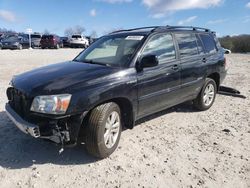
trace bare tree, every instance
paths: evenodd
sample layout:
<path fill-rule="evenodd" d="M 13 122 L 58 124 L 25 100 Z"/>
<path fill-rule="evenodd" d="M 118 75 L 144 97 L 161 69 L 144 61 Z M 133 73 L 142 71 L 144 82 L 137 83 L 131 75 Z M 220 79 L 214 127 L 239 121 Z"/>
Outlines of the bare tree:
<path fill-rule="evenodd" d="M 83 34 L 85 32 L 85 28 L 79 25 L 78 25 L 74 27 L 75 34 Z"/>
<path fill-rule="evenodd" d="M 73 29 L 70 27 L 71 28 L 66 28 L 64 32 L 64 35 L 68 37 L 72 36 L 74 33 Z"/>
<path fill-rule="evenodd" d="M 84 33 L 85 32 L 85 28 L 79 25 L 75 25 L 77 26 L 66 28 L 64 32 L 65 36 L 68 36 L 69 37 L 73 35 L 74 34 L 79 34 L 80 35 Z"/>
<path fill-rule="evenodd" d="M 4 28 L 0 28 L 0 33 L 17 33 L 13 30 Z"/>
<path fill-rule="evenodd" d="M 111 29 L 104 31 L 103 34 L 105 35 L 116 31 L 123 30 L 123 28 L 111 28 Z"/>
<path fill-rule="evenodd" d="M 49 30 L 47 29 L 45 29 L 43 33 L 43 34 L 47 35 L 50 34 Z"/>
<path fill-rule="evenodd" d="M 97 38 L 98 36 L 96 31 L 92 31 L 90 35 L 91 38 Z"/>

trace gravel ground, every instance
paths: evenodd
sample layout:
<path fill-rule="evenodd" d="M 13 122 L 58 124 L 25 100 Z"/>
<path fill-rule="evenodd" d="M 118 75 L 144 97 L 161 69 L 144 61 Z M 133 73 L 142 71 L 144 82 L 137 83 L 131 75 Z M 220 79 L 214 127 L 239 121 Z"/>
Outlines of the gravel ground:
<path fill-rule="evenodd" d="M 153 115 L 137 122 L 137 126 L 132 130 L 123 131 L 119 147 L 113 155 L 103 160 L 97 160 L 86 153 L 84 146 L 66 149 L 61 155 L 57 155 L 59 148 L 53 144 L 37 139 L 32 138 L 19 131 L 7 117 L 4 110 L 6 100 L 5 91 L 12 76 L 25 71 L 48 64 L 72 59 L 81 51 L 77 49 L 63 49 L 59 50 L 28 50 L 16 51 L 4 50 L 0 51 L 0 162 L 0 188 L 27 187 L 51 187 L 55 188 L 70 187 L 164 187 L 233 187 L 250 187 L 250 102 L 249 98 L 250 90 L 250 55 L 232 54 L 227 56 L 229 71 L 228 75 L 223 85 L 229 86 L 240 90 L 246 99 L 228 96 L 218 95 L 212 108 L 205 112 L 196 112 L 189 103 L 178 106 Z"/>

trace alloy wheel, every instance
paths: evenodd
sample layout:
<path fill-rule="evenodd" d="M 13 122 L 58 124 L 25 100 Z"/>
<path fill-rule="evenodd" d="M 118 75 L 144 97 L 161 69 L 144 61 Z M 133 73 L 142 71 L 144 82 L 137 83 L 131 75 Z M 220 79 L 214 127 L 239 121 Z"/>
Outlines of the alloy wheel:
<path fill-rule="evenodd" d="M 105 125 L 104 138 L 104 142 L 106 147 L 110 149 L 111 148 L 115 145 L 116 142 L 119 135 L 121 120 L 120 122 L 120 117 L 118 113 L 119 112 L 113 111 L 108 117 Z"/>

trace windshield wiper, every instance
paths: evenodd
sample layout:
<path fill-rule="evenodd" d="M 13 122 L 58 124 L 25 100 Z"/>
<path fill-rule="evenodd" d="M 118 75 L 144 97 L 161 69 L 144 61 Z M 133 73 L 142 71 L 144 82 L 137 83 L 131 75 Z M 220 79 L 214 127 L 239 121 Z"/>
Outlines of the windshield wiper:
<path fill-rule="evenodd" d="M 83 60 L 75 59 L 72 61 L 78 62 L 92 64 L 96 64 L 106 66 L 112 66 L 110 64 L 106 63 L 98 62 L 91 60 Z"/>
<path fill-rule="evenodd" d="M 82 61 L 83 63 L 96 64 L 106 66 L 110 66 L 110 64 L 99 62 L 98 62 L 91 60 L 86 60 Z"/>

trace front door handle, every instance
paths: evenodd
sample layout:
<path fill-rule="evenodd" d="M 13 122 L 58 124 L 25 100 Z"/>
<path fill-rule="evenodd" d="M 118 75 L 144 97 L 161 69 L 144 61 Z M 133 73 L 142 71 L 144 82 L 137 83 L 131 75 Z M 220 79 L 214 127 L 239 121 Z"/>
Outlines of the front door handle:
<path fill-rule="evenodd" d="M 176 71 L 180 68 L 179 67 L 177 64 L 172 66 L 172 70 Z"/>

